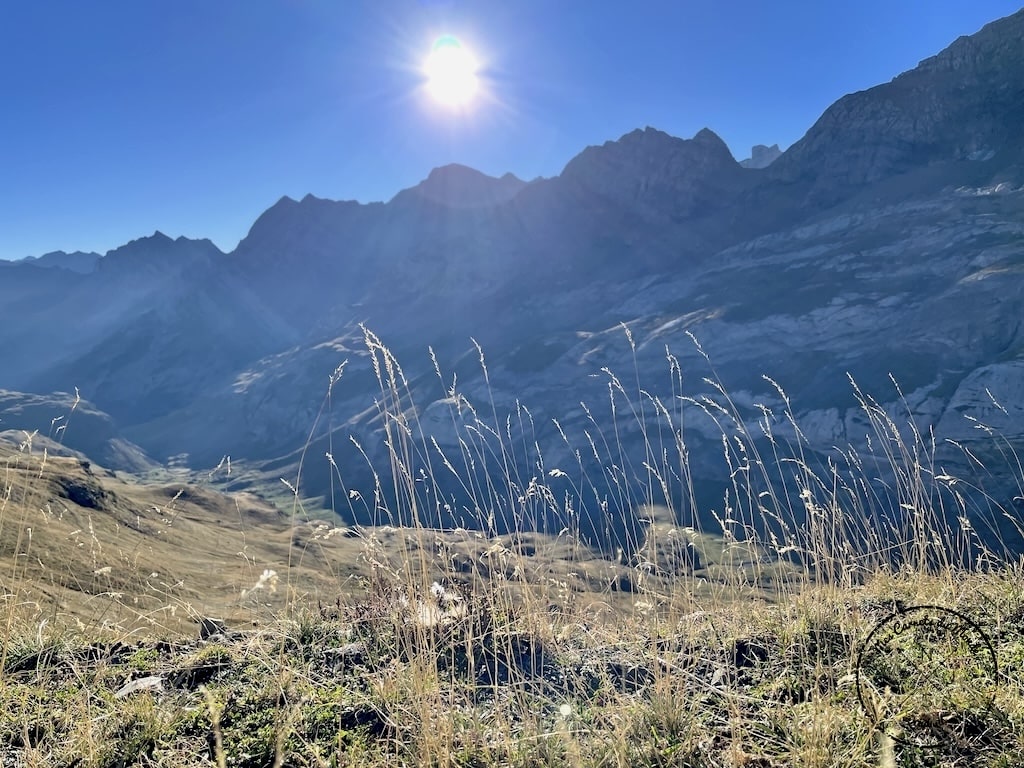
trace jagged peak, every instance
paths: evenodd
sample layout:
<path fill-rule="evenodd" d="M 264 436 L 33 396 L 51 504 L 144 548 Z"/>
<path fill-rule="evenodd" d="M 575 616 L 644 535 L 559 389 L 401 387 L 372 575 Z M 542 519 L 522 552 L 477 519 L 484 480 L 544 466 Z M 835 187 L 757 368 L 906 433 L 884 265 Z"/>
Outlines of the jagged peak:
<path fill-rule="evenodd" d="M 317 196 L 311 193 L 307 193 L 297 204 L 303 206 L 319 205 L 340 206 L 362 206 L 363 204 L 356 200 L 338 200 Z"/>
<path fill-rule="evenodd" d="M 174 239 L 157 229 L 153 235 L 138 238 L 109 251 L 99 260 L 97 265 L 100 270 L 109 270 L 116 267 L 129 264 L 178 263 L 190 263 L 223 255 L 222 251 L 207 238 L 197 239 L 181 236 Z"/>
<path fill-rule="evenodd" d="M 611 163 L 620 172 L 629 167 L 638 167 L 658 166 L 670 161 L 679 161 L 685 163 L 696 161 L 706 166 L 709 159 L 712 166 L 731 166 L 737 164 L 724 141 L 710 129 L 704 128 L 697 132 L 692 139 L 682 139 L 655 128 L 648 126 L 641 129 L 636 129 L 613 141 L 608 141 L 599 146 L 589 146 L 568 162 L 561 175 L 570 177 L 589 175 L 595 167 Z"/>
<path fill-rule="evenodd" d="M 96 252 L 86 252 L 79 250 L 71 252 L 56 250 L 45 253 L 40 256 L 27 256 L 12 262 L 0 262 L 4 263 L 25 264 L 44 267 L 57 266 L 80 272 L 90 272 L 102 255 Z"/>
<path fill-rule="evenodd" d="M 777 143 L 770 146 L 762 144 L 754 145 L 751 150 L 751 157 L 740 161 L 740 165 L 744 168 L 758 170 L 766 168 L 776 161 L 783 153 Z"/>
<path fill-rule="evenodd" d="M 623 135 L 618 140 L 609 140 L 598 146 L 591 146 L 584 149 L 582 154 L 589 150 L 600 149 L 609 149 L 617 147 L 641 147 L 677 144 L 685 140 L 653 127 L 647 126 L 635 129 Z"/>
<path fill-rule="evenodd" d="M 257 217 L 253 225 L 254 227 L 263 222 L 277 220 L 282 216 L 300 215 L 300 211 L 312 209 L 361 207 L 365 205 L 353 200 L 336 200 L 319 197 L 311 193 L 306 193 L 299 201 L 288 195 L 284 195 Z"/>
<path fill-rule="evenodd" d="M 664 138 L 677 139 L 677 138 L 666 132 L 648 125 L 641 128 L 637 128 L 623 135 L 619 140 L 621 142 L 627 142 L 631 140 L 638 139 Z M 616 142 L 604 142 L 607 144 Z"/>
<path fill-rule="evenodd" d="M 114 255 L 129 252 L 145 249 L 155 246 L 163 246 L 174 242 L 171 238 L 159 230 L 155 230 L 152 235 L 142 236 L 131 240 L 115 248 L 109 250 L 105 253 L 104 258 Z"/>

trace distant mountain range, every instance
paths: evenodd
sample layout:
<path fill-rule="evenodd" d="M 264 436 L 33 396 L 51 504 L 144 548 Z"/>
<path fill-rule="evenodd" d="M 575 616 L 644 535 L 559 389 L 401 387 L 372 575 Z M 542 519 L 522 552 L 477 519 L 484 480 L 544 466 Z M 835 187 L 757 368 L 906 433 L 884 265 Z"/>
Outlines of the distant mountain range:
<path fill-rule="evenodd" d="M 507 426 L 529 406 L 533 427 L 507 427 L 510 442 L 529 443 L 516 458 L 522 475 L 584 463 L 565 440 L 582 449 L 593 436 L 592 410 L 609 403 L 609 375 L 631 381 L 636 402 L 671 401 L 686 412 L 686 449 L 697 497 L 670 499 L 681 520 L 723 505 L 722 433 L 699 403 L 722 395 L 703 379 L 712 369 L 689 335 L 698 338 L 743 420 L 756 425 L 767 408 L 780 415 L 787 405 L 765 373 L 786 390 L 811 451 L 825 462 L 838 445 L 862 445 L 870 431 L 847 374 L 890 415 L 933 439 L 944 472 L 966 472 L 1011 508 L 1021 489 L 978 420 L 1018 448 L 1024 435 L 1024 11 L 988 25 L 888 83 L 841 98 L 786 153 L 762 146 L 743 167 L 710 129 L 683 140 L 648 127 L 583 151 L 552 179 L 493 178 L 456 164 L 442 168 L 385 204 L 283 198 L 261 215 L 235 250 L 225 255 L 207 240 L 171 239 L 159 232 L 100 255 L 58 253 L 1 266 L 0 429 L 51 428 L 49 411 L 13 406 L 77 387 L 92 413 L 103 415 L 105 449 L 71 418 L 63 442 L 132 469 L 147 457 L 203 469 L 229 454 L 240 469 L 234 483 L 260 489 L 295 471 L 312 430 L 300 491 L 351 518 L 363 514 L 339 501 L 338 474 L 350 490 L 373 491 L 366 459 L 388 469 L 376 368 L 360 327 L 372 329 L 397 356 L 421 422 L 442 449 L 460 450 L 452 413 L 457 393 Z M 618 423 L 617 444 L 642 465 L 656 421 L 648 411 Z M 433 509 L 443 522 L 458 522 L 462 489 L 454 479 Z M 616 500 L 615 477 L 595 459 L 592 499 Z M 348 360 L 327 401 L 331 373 Z M 774 428 L 796 439 L 785 417 Z M 487 369 L 481 370 L 474 341 L 483 348 Z M 683 390 L 669 374 L 678 363 Z"/>
<path fill-rule="evenodd" d="M 102 257 L 99 253 L 77 251 L 70 253 L 62 251 L 53 251 L 38 257 L 26 257 L 13 263 L 48 268 L 60 268 L 79 273 L 85 274 L 93 271 Z M 5 261 L 0 261 L 0 269 L 10 263 Z"/>

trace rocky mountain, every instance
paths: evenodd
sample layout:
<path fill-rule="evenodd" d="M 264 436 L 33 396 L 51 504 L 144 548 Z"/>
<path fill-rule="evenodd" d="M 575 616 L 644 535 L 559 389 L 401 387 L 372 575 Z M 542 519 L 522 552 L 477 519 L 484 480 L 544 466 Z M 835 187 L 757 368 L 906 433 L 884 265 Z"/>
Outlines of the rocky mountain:
<path fill-rule="evenodd" d="M 763 145 L 754 145 L 752 148 L 752 153 L 750 158 L 740 161 L 740 165 L 745 168 L 760 169 L 766 168 L 782 155 L 782 151 L 777 143 L 770 146 Z"/>
<path fill-rule="evenodd" d="M 1019 43 L 1024 35 L 1024 13 L 1020 12 L 982 28 L 976 35 L 961 37 L 946 49 L 884 85 L 845 96 L 830 107 L 801 140 L 792 146 L 771 168 L 772 176 L 787 183 L 802 181 L 810 198 L 819 204 L 837 201 L 854 189 L 900 174 L 957 161 L 983 163 L 997 161 L 988 168 L 1011 177 L 1020 172 L 1021 154 L 1020 127 L 1024 122 L 1024 47 Z"/>
<path fill-rule="evenodd" d="M 708 128 L 684 140 L 647 127 L 578 154 L 557 177 L 526 182 L 447 165 L 385 204 L 283 198 L 259 217 L 235 251 L 224 255 L 208 242 L 153 234 L 108 253 L 84 274 L 17 263 L 0 271 L 0 305 L 8 326 L 0 339 L 0 386 L 22 392 L 79 391 L 112 419 L 119 436 L 156 458 L 207 468 L 232 455 L 238 487 L 269 488 L 301 471 L 301 495 L 350 519 L 372 518 L 375 482 L 386 474 L 437 479 L 413 484 L 421 512 L 435 522 L 461 524 L 482 506 L 491 507 L 499 529 L 535 506 L 502 509 L 553 470 L 573 478 L 579 514 L 600 539 L 611 515 L 627 527 L 652 494 L 684 520 L 723 514 L 738 470 L 723 459 L 723 442 L 742 438 L 752 498 L 789 466 L 750 457 L 774 455 L 783 442 L 822 471 L 894 441 L 919 453 L 934 477 L 964 476 L 1007 510 L 1017 503 L 1020 477 L 1005 452 L 1024 443 L 1024 413 L 1019 406 L 1024 369 L 1024 106 L 1024 11 L 987 26 L 887 84 L 841 98 L 789 149 L 764 167 L 744 167 Z M 871 503 L 901 509 L 901 485 L 872 464 Z M 979 519 L 992 513 L 958 493 L 948 503 Z M 805 487 L 775 502 L 799 517 Z M 1017 532 L 1014 515 L 1000 515 L 1000 536 L 1009 541 Z M 396 439 L 407 449 L 408 466 L 395 466 Z M 548 505 L 532 523 L 556 526 Z M 0 417 L 20 428 L 10 407 Z"/>
<path fill-rule="evenodd" d="M 62 251 L 53 251 L 38 257 L 29 256 L 15 263 L 29 264 L 37 267 L 65 269 L 74 272 L 85 274 L 93 271 L 101 257 L 99 253 L 77 251 L 70 253 Z M 0 261 L 0 269 L 11 262 Z"/>
<path fill-rule="evenodd" d="M 394 199 L 418 198 L 449 207 L 466 208 L 489 207 L 503 203 L 512 198 L 528 184 L 509 172 L 499 178 L 490 177 L 471 168 L 457 164 L 451 164 L 433 170 L 426 179 L 415 187 L 401 192 Z"/>
<path fill-rule="evenodd" d="M 207 239 L 193 240 L 183 237 L 173 239 L 157 230 L 152 236 L 137 239 L 110 251 L 97 264 L 97 269 L 111 275 L 139 277 L 149 276 L 162 279 L 187 271 L 200 270 L 225 255 Z"/>

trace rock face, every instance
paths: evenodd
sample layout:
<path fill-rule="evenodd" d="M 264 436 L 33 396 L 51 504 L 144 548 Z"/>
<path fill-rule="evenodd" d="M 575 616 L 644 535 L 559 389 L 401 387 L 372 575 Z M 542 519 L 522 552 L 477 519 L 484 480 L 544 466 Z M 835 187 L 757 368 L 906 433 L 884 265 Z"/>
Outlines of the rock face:
<path fill-rule="evenodd" d="M 740 165 L 745 168 L 758 169 L 766 168 L 783 154 L 777 143 L 771 146 L 761 145 L 754 145 L 752 148 L 752 155 L 750 158 L 740 161 Z"/>
<path fill-rule="evenodd" d="M 0 271 L 0 306 L 8 325 L 0 339 L 0 386 L 31 393 L 79 388 L 128 437 L 156 458 L 209 468 L 227 454 L 248 468 L 245 484 L 275 486 L 302 466 L 301 491 L 348 518 L 371 521 L 376 481 L 392 473 L 413 478 L 420 515 L 455 526 L 490 508 L 495 528 L 560 526 L 533 479 L 555 477 L 576 500 L 572 511 L 599 537 L 610 515 L 640 543 L 646 530 L 637 513 L 645 504 L 670 507 L 684 524 L 727 516 L 724 493 L 739 474 L 750 479 L 753 498 L 772 482 L 787 489 L 775 502 L 794 516 L 813 499 L 784 463 L 764 461 L 781 443 L 802 451 L 804 467 L 835 468 L 871 447 L 900 441 L 937 477 L 968 476 L 993 499 L 1012 506 L 1019 480 L 1003 454 L 1023 443 L 1024 318 L 1024 16 L 1023 11 L 984 28 L 891 82 L 838 100 L 796 144 L 757 173 L 743 167 L 710 129 L 683 140 L 647 127 L 578 154 L 557 177 L 526 182 L 447 165 L 385 205 L 285 197 L 258 218 L 235 252 L 223 254 L 206 241 L 172 240 L 158 233 L 108 253 L 85 275 L 16 262 Z M 897 483 L 874 489 L 873 504 L 906 505 Z M 778 148 L 756 148 L 752 161 L 766 162 Z M 392 464 L 401 444 L 409 465 Z"/>
<path fill-rule="evenodd" d="M 565 167 L 559 180 L 577 187 L 580 193 L 595 194 L 619 207 L 635 210 L 651 218 L 664 217 L 689 218 L 714 209 L 733 198 L 738 187 L 739 167 L 723 141 L 706 127 L 689 140 L 682 140 L 648 127 L 628 134 L 617 141 L 586 149 Z"/>
<path fill-rule="evenodd" d="M 833 202 L 851 189 L 923 166 L 955 160 L 983 162 L 999 157 L 999 167 L 1021 163 L 1020 127 L 1024 118 L 1024 47 L 1019 43 L 1024 35 L 1024 12 L 1020 12 L 988 25 L 975 35 L 960 38 L 945 50 L 884 85 L 843 97 L 827 110 L 817 123 L 771 167 L 774 175 L 784 181 L 809 180 L 811 196 L 821 203 Z"/>

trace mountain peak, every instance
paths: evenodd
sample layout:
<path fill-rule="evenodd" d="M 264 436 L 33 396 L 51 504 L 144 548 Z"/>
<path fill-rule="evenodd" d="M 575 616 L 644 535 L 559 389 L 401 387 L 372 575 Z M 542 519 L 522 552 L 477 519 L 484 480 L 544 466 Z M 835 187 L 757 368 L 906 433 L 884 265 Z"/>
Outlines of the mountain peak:
<path fill-rule="evenodd" d="M 70 253 L 63 251 L 52 251 L 37 257 L 29 256 L 15 262 L 45 268 L 59 268 L 82 274 L 93 272 L 98 262 L 101 257 L 99 253 L 76 251 Z"/>
<path fill-rule="evenodd" d="M 615 141 L 608 141 L 599 146 L 590 146 L 570 161 L 563 172 L 571 175 L 590 163 L 599 163 L 614 159 L 618 161 L 644 165 L 657 166 L 671 158 L 695 160 L 700 156 L 706 156 L 709 161 L 717 164 L 732 165 L 736 164 L 727 146 L 718 135 L 708 128 L 703 128 L 689 140 L 676 137 L 658 129 L 649 126 L 642 129 L 635 129 Z"/>
<path fill-rule="evenodd" d="M 401 191 L 394 200 L 423 200 L 455 208 L 465 208 L 486 207 L 504 203 L 516 195 L 527 183 L 510 173 L 506 173 L 499 178 L 490 176 L 470 167 L 456 163 L 452 163 L 432 169 L 427 178 L 415 187 Z"/>
<path fill-rule="evenodd" d="M 768 167 L 783 154 L 778 144 L 774 144 L 770 146 L 760 144 L 752 146 L 751 157 L 739 162 L 743 168 L 762 169 Z"/>
<path fill-rule="evenodd" d="M 160 243 L 170 243 L 175 240 L 159 230 L 155 230 L 152 236 L 140 238 L 139 240 L 148 241 L 153 244 Z"/>
<path fill-rule="evenodd" d="M 623 135 L 618 141 L 625 142 L 648 139 L 662 139 L 667 138 L 671 139 L 676 138 L 661 130 L 648 125 L 642 128 L 637 128 Z M 606 144 L 615 142 L 605 142 Z"/>
<path fill-rule="evenodd" d="M 650 127 L 626 133 L 618 140 L 587 148 L 567 164 L 560 178 L 620 205 L 633 206 L 643 199 L 642 208 L 652 213 L 658 211 L 674 218 L 685 217 L 725 201 L 739 167 L 726 145 L 718 135 L 705 127 L 691 139 L 682 139 Z"/>
<path fill-rule="evenodd" d="M 493 178 L 473 168 L 457 163 L 451 163 L 445 165 L 433 168 L 428 175 L 426 180 L 421 184 L 440 183 L 450 180 L 480 180 Z"/>
<path fill-rule="evenodd" d="M 710 145 L 724 145 L 724 141 L 713 131 L 709 127 L 704 127 L 694 135 L 692 141 Z"/>
<path fill-rule="evenodd" d="M 139 238 L 106 253 L 98 262 L 98 269 L 107 272 L 118 269 L 131 269 L 143 266 L 147 269 L 158 267 L 178 267 L 209 260 L 224 255 L 209 239 L 193 239 L 183 236 L 173 239 L 157 229 L 153 235 Z"/>

